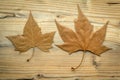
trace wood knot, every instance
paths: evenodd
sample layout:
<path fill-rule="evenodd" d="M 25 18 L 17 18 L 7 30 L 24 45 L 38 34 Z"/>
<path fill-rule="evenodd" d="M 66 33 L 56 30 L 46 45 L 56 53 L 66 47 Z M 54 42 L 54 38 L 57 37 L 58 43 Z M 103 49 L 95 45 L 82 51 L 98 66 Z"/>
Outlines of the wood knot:
<path fill-rule="evenodd" d="M 44 75 L 42 74 L 38 74 L 37 77 L 40 78 L 44 78 Z"/>

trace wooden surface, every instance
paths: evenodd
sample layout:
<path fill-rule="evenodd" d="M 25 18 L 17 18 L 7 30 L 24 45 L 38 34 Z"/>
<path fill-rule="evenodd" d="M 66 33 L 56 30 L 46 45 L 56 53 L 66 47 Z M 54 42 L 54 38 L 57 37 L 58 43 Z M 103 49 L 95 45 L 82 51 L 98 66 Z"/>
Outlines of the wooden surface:
<path fill-rule="evenodd" d="M 120 26 L 120 0 L 61 0 L 8 0 L 0 0 L 0 79 L 32 79 L 32 78 L 40 80 L 120 80 Z M 73 20 L 78 17 L 77 16 L 77 9 L 76 4 L 80 4 L 81 9 L 88 18 L 93 25 L 95 25 L 95 30 L 99 29 L 105 22 L 109 20 L 110 22 L 108 26 L 106 38 L 105 45 L 110 47 L 113 49 L 109 51 L 104 53 L 99 57 L 90 53 L 86 53 L 84 61 L 80 68 L 73 72 L 70 69 L 70 67 L 75 66 L 80 62 L 82 56 L 81 52 L 77 52 L 71 55 L 68 55 L 68 53 L 56 47 L 55 44 L 59 44 L 63 43 L 59 35 L 54 21 L 55 19 L 66 26 L 73 29 L 74 31 L 74 27 Z M 28 16 L 30 10 L 31 10 L 34 17 L 38 24 L 41 28 L 43 33 L 49 32 L 52 31 L 56 31 L 56 35 L 55 33 L 53 48 L 49 50 L 51 51 L 46 53 L 41 51 L 37 48 L 35 48 L 35 55 L 33 59 L 29 62 L 26 62 L 26 58 L 27 59 L 31 56 L 32 50 L 32 49 L 27 51 L 27 52 L 20 54 L 18 52 L 14 51 L 14 48 L 12 44 L 9 40 L 5 38 L 5 36 L 22 34 L 24 26 L 27 20 Z M 37 76 L 39 73 L 39 77 Z"/>

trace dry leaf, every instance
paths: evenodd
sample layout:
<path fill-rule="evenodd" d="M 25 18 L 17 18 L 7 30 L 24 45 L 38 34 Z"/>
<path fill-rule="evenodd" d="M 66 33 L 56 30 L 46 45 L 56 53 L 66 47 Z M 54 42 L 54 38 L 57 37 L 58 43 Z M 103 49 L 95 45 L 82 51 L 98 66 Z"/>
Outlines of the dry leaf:
<path fill-rule="evenodd" d="M 78 6 L 78 19 L 77 19 L 74 21 L 75 29 L 76 32 L 74 32 L 70 29 L 60 24 L 56 21 L 55 21 L 60 35 L 62 39 L 64 42 L 64 44 L 60 45 L 56 45 L 60 48 L 68 52 L 70 53 L 68 54 L 72 54 L 74 52 L 82 50 L 84 52 L 83 55 L 82 59 L 79 65 L 75 68 L 72 67 L 72 70 L 74 70 L 78 68 L 81 64 L 83 60 L 84 56 L 84 53 L 87 51 L 89 51 L 96 55 L 98 55 L 98 56 L 104 52 L 110 49 L 111 48 L 105 47 L 107 46 L 102 45 L 105 38 L 108 21 L 101 29 L 97 30 L 99 31 L 93 32 L 93 27 L 85 16 L 84 16 L 79 7 L 79 4 Z"/>
<path fill-rule="evenodd" d="M 44 51 L 49 51 L 49 49 L 53 46 L 51 46 L 53 42 L 54 33 L 56 32 L 52 32 L 43 34 L 42 35 L 41 30 L 38 26 L 31 13 L 30 11 L 29 18 L 26 23 L 24 29 L 23 35 L 10 36 L 6 37 L 12 42 L 15 47 L 15 50 L 21 52 L 19 53 L 24 52 L 25 52 L 31 48 L 33 48 L 33 53 L 31 57 L 31 58 L 30 58 L 27 60 L 28 62 L 33 56 L 34 52 L 34 48 L 37 47 L 41 50 Z"/>

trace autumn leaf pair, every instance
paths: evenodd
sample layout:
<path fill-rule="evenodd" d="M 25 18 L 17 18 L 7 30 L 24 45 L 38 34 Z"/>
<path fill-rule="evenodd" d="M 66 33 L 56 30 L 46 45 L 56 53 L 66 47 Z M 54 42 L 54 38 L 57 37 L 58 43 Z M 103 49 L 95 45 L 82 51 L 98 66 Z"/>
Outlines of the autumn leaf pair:
<path fill-rule="evenodd" d="M 88 20 L 83 14 L 78 5 L 78 20 L 77 18 L 74 22 L 75 26 L 75 32 L 69 28 L 66 27 L 60 24 L 56 21 L 55 22 L 57 26 L 59 33 L 64 43 L 65 44 L 60 45 L 56 45 L 60 48 L 68 52 L 71 54 L 77 51 L 82 51 L 84 52 L 83 55 L 81 62 L 78 66 L 74 68 L 72 66 L 72 70 L 74 70 L 78 68 L 81 64 L 83 60 L 84 56 L 84 53 L 87 51 L 89 51 L 98 56 L 104 52 L 110 49 L 111 48 L 105 47 L 107 46 L 102 45 L 105 38 L 108 21 L 101 29 L 97 30 L 99 31 L 93 32 L 93 27 Z M 33 53 L 31 57 L 27 60 L 28 62 L 31 58 L 32 59 L 34 52 L 34 48 L 37 47 L 41 50 L 44 51 L 50 51 L 48 50 L 52 47 L 53 39 L 55 32 L 53 32 L 42 34 L 41 30 L 38 26 L 31 13 L 30 11 L 29 18 L 26 23 L 24 28 L 23 35 L 9 36 L 7 37 L 13 44 L 15 46 L 15 50 L 20 52 L 25 52 L 31 48 L 33 48 Z"/>

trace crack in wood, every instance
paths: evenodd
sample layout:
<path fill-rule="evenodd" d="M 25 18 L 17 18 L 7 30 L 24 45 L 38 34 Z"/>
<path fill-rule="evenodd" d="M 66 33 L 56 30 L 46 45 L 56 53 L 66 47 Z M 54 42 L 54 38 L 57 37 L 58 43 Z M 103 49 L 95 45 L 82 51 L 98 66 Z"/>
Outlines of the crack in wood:
<path fill-rule="evenodd" d="M 120 2 L 107 2 L 106 4 L 110 5 L 109 6 L 113 5 L 120 4 Z"/>
<path fill-rule="evenodd" d="M 0 16 L 0 19 L 4 19 L 10 17 L 16 17 L 15 13 L 2 12 L 0 12 L 1 13 L 6 15 L 4 15 Z"/>
<path fill-rule="evenodd" d="M 43 78 L 50 78 L 48 79 L 53 78 L 75 78 L 75 80 L 77 79 L 78 80 L 80 79 L 77 77 L 120 77 L 120 76 L 113 76 L 101 75 L 96 75 L 84 76 L 48 76 L 41 74 L 36 75 L 34 78 L 30 79 L 33 80 L 31 79 L 36 80 Z"/>
<path fill-rule="evenodd" d="M 96 55 L 93 55 L 92 58 L 92 64 L 95 66 L 96 70 L 99 65 L 96 61 Z"/>
<path fill-rule="evenodd" d="M 23 78 L 21 79 L 15 79 L 18 80 L 36 80 L 32 78 L 31 79 Z"/>
<path fill-rule="evenodd" d="M 38 75 L 32 78 L 27 78 L 15 79 L 16 80 L 39 80 L 45 78 L 45 79 L 58 78 L 76 78 L 73 80 L 80 80 L 81 77 L 112 77 L 110 78 L 120 77 L 120 76 L 112 76 L 102 75 L 98 75 L 86 76 L 46 76 L 42 74 L 38 74 Z"/>
<path fill-rule="evenodd" d="M 0 19 L 3 19 L 13 17 L 22 17 L 26 15 L 19 13 L 17 13 L 5 12 L 0 12 L 0 14 L 3 14 L 1 15 L 0 15 Z"/>

